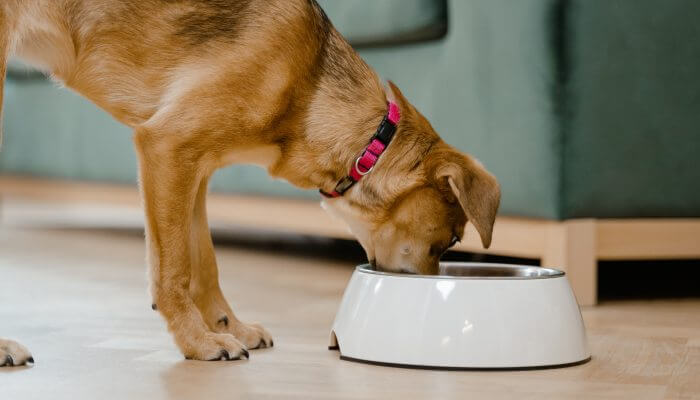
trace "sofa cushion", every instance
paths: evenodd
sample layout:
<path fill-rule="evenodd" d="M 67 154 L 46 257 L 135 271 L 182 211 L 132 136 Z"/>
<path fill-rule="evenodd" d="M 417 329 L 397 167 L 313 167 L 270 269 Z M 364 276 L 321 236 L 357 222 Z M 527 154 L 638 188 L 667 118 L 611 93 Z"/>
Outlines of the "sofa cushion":
<path fill-rule="evenodd" d="M 660 2 L 656 0 L 623 0 L 597 1 L 577 0 L 571 3 L 570 18 L 571 41 L 569 45 L 572 69 L 568 90 L 569 117 L 564 142 L 563 217 L 700 217 L 700 80 L 700 28 L 696 19 L 700 12 L 700 3 L 695 0 Z"/>
<path fill-rule="evenodd" d="M 446 33 L 447 25 L 447 0 L 317 0 L 321 5 L 337 29 L 355 46 L 365 46 L 402 43 L 434 39 L 441 37 Z"/>

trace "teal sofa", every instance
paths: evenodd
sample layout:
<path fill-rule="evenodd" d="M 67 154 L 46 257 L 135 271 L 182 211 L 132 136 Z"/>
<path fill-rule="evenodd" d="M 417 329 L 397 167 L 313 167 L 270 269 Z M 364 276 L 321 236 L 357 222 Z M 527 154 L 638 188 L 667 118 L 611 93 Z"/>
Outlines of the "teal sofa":
<path fill-rule="evenodd" d="M 499 179 L 503 188 L 502 214 L 559 219 L 578 217 L 613 217 L 700 216 L 700 78 L 700 29 L 695 17 L 700 14 L 700 3 L 692 0 L 655 1 L 651 0 L 537 0 L 519 1 L 497 0 L 372 0 L 352 1 L 326 0 L 321 2 L 332 20 L 383 78 L 394 80 L 431 121 L 448 142 L 478 157 Z M 121 182 L 136 180 L 136 165 L 129 130 L 83 99 L 37 74 L 11 69 L 6 90 L 5 141 L 0 160 L 2 173 Z M 214 190 L 287 196 L 316 197 L 314 192 L 299 191 L 281 182 L 272 182 L 261 169 L 238 166 L 220 171 L 212 182 Z"/>

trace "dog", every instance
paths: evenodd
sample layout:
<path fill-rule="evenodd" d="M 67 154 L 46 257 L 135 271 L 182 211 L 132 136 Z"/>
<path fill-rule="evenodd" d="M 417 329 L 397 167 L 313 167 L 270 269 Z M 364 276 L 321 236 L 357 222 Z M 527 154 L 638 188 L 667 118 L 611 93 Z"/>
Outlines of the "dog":
<path fill-rule="evenodd" d="M 139 162 L 139 185 L 145 211 L 147 255 L 153 306 L 164 318 L 177 346 L 188 360 L 231 360 L 249 357 L 248 350 L 274 345 L 269 332 L 259 325 L 239 321 L 221 291 L 205 206 L 208 179 L 217 168 L 238 163 L 256 164 L 299 187 L 322 189 L 324 208 L 344 221 L 366 251 L 368 260 L 379 269 L 425 274 L 436 274 L 440 255 L 462 238 L 467 220 L 473 223 L 485 248 L 489 246 L 501 193 L 496 179 L 479 162 L 445 143 L 391 81 L 386 86 L 336 30 L 315 0 L 3 0 L 0 5 L 0 95 L 10 53 L 49 73 L 53 79 L 83 95 L 131 128 Z M 0 364 L 10 365 L 34 362 L 29 352 L 15 342 L 0 339 Z"/>

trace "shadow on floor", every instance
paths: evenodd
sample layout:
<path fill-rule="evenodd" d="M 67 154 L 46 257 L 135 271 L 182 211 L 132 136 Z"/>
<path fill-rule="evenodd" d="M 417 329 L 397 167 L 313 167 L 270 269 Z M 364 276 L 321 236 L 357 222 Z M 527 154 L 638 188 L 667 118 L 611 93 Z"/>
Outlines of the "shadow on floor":
<path fill-rule="evenodd" d="M 600 300 L 647 299 L 696 298 L 700 298 L 700 260 L 664 260 L 660 261 L 628 261 L 600 262 L 598 270 L 598 292 Z"/>
<path fill-rule="evenodd" d="M 628 261 L 600 262 L 598 270 L 598 294 L 600 300 L 700 298 L 700 260 L 664 260 L 660 261 Z M 291 256 L 318 259 L 330 259 L 358 264 L 367 263 L 364 251 L 356 241 L 335 239 L 313 236 L 288 234 L 259 230 L 248 230 L 232 228 L 212 228 L 214 243 L 219 246 L 266 252 L 283 253 Z M 539 265 L 539 260 L 459 252 L 448 252 L 442 259 L 446 261 L 484 262 L 535 265 Z M 141 229 L 111 229 L 91 229 L 111 234 L 144 235 Z M 58 229 L 72 229 L 69 227 L 62 227 Z"/>
<path fill-rule="evenodd" d="M 700 298 L 700 260 L 666 260 L 664 261 L 632 261 L 600 262 L 598 276 L 599 300 L 647 299 Z M 331 239 L 308 236 L 288 235 L 261 232 L 251 233 L 242 233 L 238 231 L 221 231 L 217 230 L 214 235 L 215 243 L 220 246 L 240 247 L 262 251 L 279 251 L 302 257 L 334 259 L 360 264 L 367 262 L 363 248 L 355 241 Z M 459 252 L 448 252 L 442 259 L 448 261 L 481 262 L 539 265 L 539 260 Z"/>

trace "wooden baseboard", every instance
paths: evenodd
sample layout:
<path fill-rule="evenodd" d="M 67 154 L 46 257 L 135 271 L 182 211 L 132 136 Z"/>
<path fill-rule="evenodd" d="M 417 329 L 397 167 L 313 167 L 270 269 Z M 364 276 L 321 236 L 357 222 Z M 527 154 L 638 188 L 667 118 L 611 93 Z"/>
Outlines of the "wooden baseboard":
<path fill-rule="evenodd" d="M 603 219 L 597 220 L 596 229 L 597 244 L 596 248 L 597 258 L 601 260 L 674 259 L 693 259 L 700 258 L 700 218 L 657 218 L 653 219 Z"/>
<path fill-rule="evenodd" d="M 681 218 L 677 219 L 595 219 L 591 220 L 595 227 L 595 259 L 607 260 L 638 259 L 700 258 L 700 218 Z M 210 219 L 218 224 L 222 224 L 348 239 L 353 238 L 342 222 L 335 219 L 321 209 L 319 201 L 262 196 L 214 193 L 209 196 L 207 205 Z M 571 221 L 560 221 L 502 216 L 497 219 L 492 245 L 489 249 L 483 249 L 477 233 L 470 223 L 465 240 L 456 246 L 456 250 L 536 259 L 561 257 L 552 254 L 564 245 L 564 230 Z M 26 199 L 37 202 L 89 205 L 98 204 L 140 209 L 140 201 L 136 185 L 126 185 L 80 182 L 7 176 L 0 176 L 0 196 Z"/>
<path fill-rule="evenodd" d="M 342 238 L 353 238 L 344 226 L 322 210 L 319 202 L 286 198 L 213 193 L 208 196 L 207 209 L 210 221 L 222 227 L 228 225 L 239 227 Z M 142 210 L 137 185 L 110 184 L 0 176 L 0 196 L 17 199 L 25 199 L 36 203 L 69 204 L 76 206 L 93 206 L 98 205 L 119 207 L 126 210 Z"/>
<path fill-rule="evenodd" d="M 538 259 L 546 266 L 557 267 L 567 271 L 580 303 L 586 305 L 596 303 L 596 273 L 598 260 L 690 259 L 700 258 L 700 218 L 666 219 L 578 219 L 562 221 L 521 218 L 504 216 L 497 219 L 490 249 L 483 249 L 477 233 L 470 223 L 465 239 L 454 250 Z M 209 196 L 207 207 L 212 225 L 259 229 L 346 239 L 353 239 L 343 222 L 336 220 L 321 209 L 319 201 L 271 197 L 214 193 Z M 62 181 L 0 176 L 0 196 L 43 203 L 60 204 L 71 204 L 77 215 L 84 215 L 87 208 L 100 205 L 116 206 L 136 212 L 141 209 L 137 186 Z"/>
<path fill-rule="evenodd" d="M 354 238 L 342 222 L 332 217 L 320 207 L 320 201 L 276 197 L 233 194 L 211 193 L 208 197 L 207 209 L 209 217 L 213 224 L 262 229 L 348 239 Z M 25 199 L 37 202 L 82 205 L 109 205 L 136 209 L 140 208 L 140 201 L 136 185 L 126 185 L 80 182 L 19 177 L 0 176 L 0 196 Z M 495 235 L 490 250 L 483 249 L 477 232 L 470 225 L 465 238 L 454 250 L 485 253 L 527 258 L 540 258 L 546 246 L 542 236 L 553 222 L 541 220 L 507 217 L 501 217 L 496 222 Z"/>

